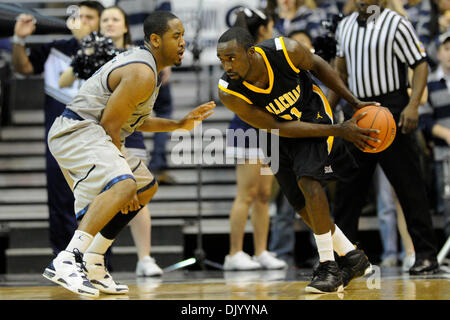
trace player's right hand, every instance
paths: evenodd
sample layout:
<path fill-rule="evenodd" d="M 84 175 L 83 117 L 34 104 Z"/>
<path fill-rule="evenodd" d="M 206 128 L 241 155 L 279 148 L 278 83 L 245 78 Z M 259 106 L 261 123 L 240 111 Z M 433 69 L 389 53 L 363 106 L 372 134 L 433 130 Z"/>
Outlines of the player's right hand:
<path fill-rule="evenodd" d="M 373 150 L 377 149 L 366 142 L 369 141 L 380 142 L 379 138 L 373 137 L 373 133 L 374 134 L 378 135 L 379 130 L 375 129 L 368 129 L 362 128 L 357 125 L 358 120 L 366 115 L 366 112 L 364 112 L 355 117 L 350 119 L 346 121 L 341 124 L 342 132 L 342 138 L 351 142 L 359 149 L 363 151 L 368 148 Z"/>
<path fill-rule="evenodd" d="M 121 210 L 121 211 L 123 214 L 127 214 L 130 212 L 139 210 L 141 207 L 137 194 L 135 194 L 132 200 L 125 205 Z"/>
<path fill-rule="evenodd" d="M 179 121 L 179 129 L 184 129 L 190 131 L 192 130 L 204 120 L 210 116 L 214 113 L 213 109 L 217 106 L 214 101 L 210 101 L 199 106 L 194 109 L 187 114 L 183 119 Z"/>
<path fill-rule="evenodd" d="M 14 34 L 20 37 L 24 38 L 30 35 L 34 32 L 36 28 L 35 23 L 36 25 L 36 20 L 33 15 L 27 14 L 20 14 L 16 19 L 16 23 L 14 29 Z"/>

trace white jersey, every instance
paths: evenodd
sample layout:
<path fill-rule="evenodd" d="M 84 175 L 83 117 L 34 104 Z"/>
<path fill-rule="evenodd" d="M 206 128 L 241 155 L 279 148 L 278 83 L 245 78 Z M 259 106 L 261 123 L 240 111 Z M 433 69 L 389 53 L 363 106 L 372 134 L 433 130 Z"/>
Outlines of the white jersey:
<path fill-rule="evenodd" d="M 120 54 L 105 64 L 90 78 L 83 84 L 72 102 L 67 105 L 68 108 L 76 113 L 83 119 L 88 119 L 100 122 L 103 112 L 113 91 L 109 88 L 108 79 L 112 71 L 116 69 L 131 63 L 142 63 L 148 65 L 154 72 L 157 76 L 157 71 L 156 62 L 150 50 L 144 47 L 135 47 Z M 151 114 L 161 83 L 158 76 L 158 80 L 152 95 L 145 101 L 139 104 L 131 116 L 122 126 L 120 136 L 122 141 L 136 130 Z"/>

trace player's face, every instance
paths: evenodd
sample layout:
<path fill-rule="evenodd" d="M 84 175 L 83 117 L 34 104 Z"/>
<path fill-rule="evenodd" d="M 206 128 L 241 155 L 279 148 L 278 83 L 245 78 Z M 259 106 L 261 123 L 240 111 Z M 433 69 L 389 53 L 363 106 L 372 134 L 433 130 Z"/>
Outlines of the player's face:
<path fill-rule="evenodd" d="M 168 65 L 173 65 L 177 66 L 181 65 L 185 48 L 186 43 L 183 37 L 184 35 L 184 28 L 181 20 L 177 19 L 173 19 L 168 21 L 169 30 L 163 34 L 162 39 L 162 50 L 163 56 L 168 60 Z"/>
<path fill-rule="evenodd" d="M 110 9 L 105 9 L 102 13 L 100 20 L 100 32 L 104 35 L 111 38 L 114 41 L 123 38 L 124 34 L 128 31 L 127 26 L 126 28 L 125 18 L 120 10 L 116 8 L 108 8 Z"/>
<path fill-rule="evenodd" d="M 238 45 L 236 39 L 230 41 L 218 43 L 217 50 L 217 55 L 219 59 L 224 70 L 230 78 L 230 79 L 235 80 L 245 79 L 245 77 L 248 73 L 250 67 L 249 58 L 246 50 L 242 47 Z"/>

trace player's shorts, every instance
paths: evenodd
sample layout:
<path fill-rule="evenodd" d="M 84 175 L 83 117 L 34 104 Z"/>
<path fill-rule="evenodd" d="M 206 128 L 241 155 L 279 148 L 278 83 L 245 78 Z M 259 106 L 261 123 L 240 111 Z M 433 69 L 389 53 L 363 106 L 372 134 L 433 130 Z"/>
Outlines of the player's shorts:
<path fill-rule="evenodd" d="M 111 188 L 115 183 L 127 179 L 132 179 L 136 182 L 138 194 L 152 187 L 156 181 L 142 160 L 128 152 L 124 147 L 119 151 L 105 131 L 98 123 L 92 120 L 84 120 L 70 110 L 64 112 L 62 116 L 58 117 L 49 131 L 48 140 L 49 149 L 57 161 L 75 197 L 75 211 L 77 219 L 85 213 L 89 205 L 97 195 Z"/>
<path fill-rule="evenodd" d="M 305 199 L 298 185 L 298 180 L 303 177 L 310 177 L 321 182 L 325 182 L 335 180 L 344 180 L 350 176 L 358 167 L 353 157 L 347 149 L 341 138 L 337 137 L 325 138 L 286 138 L 280 137 L 279 142 L 279 148 L 269 145 L 269 149 L 264 152 L 270 152 L 272 162 L 278 148 L 279 165 L 278 171 L 274 172 L 281 189 L 292 206 L 297 211 L 301 210 L 305 205 Z"/>
<path fill-rule="evenodd" d="M 243 159 L 258 159 L 264 162 L 265 158 L 263 151 L 260 147 L 259 138 L 259 130 L 253 127 L 242 120 L 236 115 L 235 115 L 229 125 L 226 136 L 226 158 Z"/>

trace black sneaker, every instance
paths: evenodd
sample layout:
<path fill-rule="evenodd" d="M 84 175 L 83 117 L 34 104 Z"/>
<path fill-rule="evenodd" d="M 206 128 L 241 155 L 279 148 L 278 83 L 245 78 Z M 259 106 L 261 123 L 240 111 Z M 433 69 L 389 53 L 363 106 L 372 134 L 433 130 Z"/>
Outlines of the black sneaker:
<path fill-rule="evenodd" d="M 363 250 L 358 249 L 354 249 L 346 254 L 345 256 L 339 257 L 338 262 L 340 269 L 341 267 L 344 287 L 346 287 L 352 279 L 360 277 L 372 273 L 372 266 L 369 261 Z"/>
<path fill-rule="evenodd" d="M 414 264 L 409 270 L 409 274 L 412 275 L 428 275 L 435 274 L 440 272 L 439 265 L 439 264 L 436 258 L 428 259 L 417 259 L 416 257 L 416 260 Z"/>
<path fill-rule="evenodd" d="M 305 291 L 311 293 L 318 293 L 343 292 L 343 284 L 341 272 L 338 265 L 335 261 L 326 261 L 324 262 L 320 262 L 318 266 L 313 270 L 313 276 L 312 280 L 310 284 L 306 286 Z"/>

